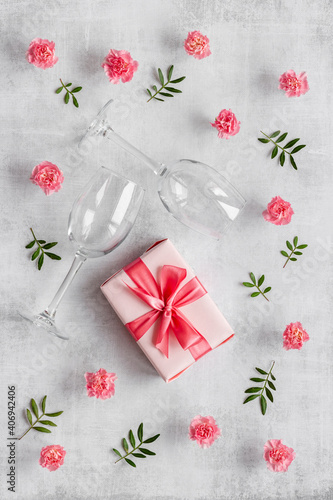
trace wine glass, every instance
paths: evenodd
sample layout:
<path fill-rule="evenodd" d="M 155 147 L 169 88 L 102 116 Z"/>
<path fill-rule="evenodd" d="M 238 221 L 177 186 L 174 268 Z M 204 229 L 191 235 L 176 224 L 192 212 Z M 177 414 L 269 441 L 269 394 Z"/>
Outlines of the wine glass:
<path fill-rule="evenodd" d="M 109 100 L 94 120 L 79 143 L 79 148 L 83 148 L 87 142 L 92 142 L 95 137 L 106 137 L 119 145 L 136 157 L 142 160 L 159 178 L 157 190 L 161 200 L 167 210 L 180 222 L 202 234 L 211 236 L 216 239 L 220 239 L 223 234 L 244 208 L 246 201 L 233 185 L 226 180 L 221 174 L 206 164 L 196 161 L 187 159 L 177 160 L 169 165 L 165 165 L 150 158 L 133 146 L 114 131 L 111 126 L 108 119 L 111 109 L 113 100 Z"/>
<path fill-rule="evenodd" d="M 29 320 L 39 327 L 45 328 L 48 332 L 66 340 L 69 338 L 59 331 L 55 323 L 55 317 L 58 306 L 74 277 L 87 258 L 94 258 L 103 256 L 109 253 L 122 243 L 130 231 L 134 223 L 144 196 L 144 191 L 140 186 L 105 167 L 101 167 L 91 179 L 74 203 L 69 217 L 68 230 L 69 238 L 77 248 L 74 260 L 68 273 L 48 307 L 38 315 L 22 312 L 18 313 L 24 318 Z"/>

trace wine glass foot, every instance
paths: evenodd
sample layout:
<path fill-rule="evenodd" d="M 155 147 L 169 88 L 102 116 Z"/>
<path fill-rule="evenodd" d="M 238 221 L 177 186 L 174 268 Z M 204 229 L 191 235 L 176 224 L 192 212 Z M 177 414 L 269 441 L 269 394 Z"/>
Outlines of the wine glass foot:
<path fill-rule="evenodd" d="M 107 111 L 109 107 L 112 103 L 114 99 L 110 99 L 102 108 L 99 112 L 96 117 L 92 122 L 78 144 L 79 149 L 85 146 L 85 145 L 91 138 L 95 138 L 99 136 L 103 136 L 103 135 L 110 125 L 107 118 Z"/>
<path fill-rule="evenodd" d="M 29 321 L 39 328 L 43 328 L 45 330 L 49 333 L 55 336 L 64 340 L 68 340 L 69 338 L 59 331 L 55 324 L 55 321 L 49 315 L 46 311 L 44 311 L 38 314 L 32 314 L 28 312 L 24 311 L 19 311 L 18 314 L 23 318 Z"/>

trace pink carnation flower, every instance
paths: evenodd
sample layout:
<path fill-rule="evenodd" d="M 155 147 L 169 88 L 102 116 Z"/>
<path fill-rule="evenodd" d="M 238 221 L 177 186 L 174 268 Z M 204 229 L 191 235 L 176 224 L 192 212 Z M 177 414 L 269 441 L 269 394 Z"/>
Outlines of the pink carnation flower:
<path fill-rule="evenodd" d="M 267 462 L 267 466 L 269 470 L 277 472 L 287 472 L 288 468 L 291 463 L 295 458 L 295 453 L 293 449 L 286 446 L 282 444 L 282 440 L 276 440 L 272 439 L 267 441 L 264 446 L 264 453 L 263 457 Z"/>
<path fill-rule="evenodd" d="M 285 90 L 287 97 L 298 97 L 303 94 L 307 93 L 309 89 L 306 72 L 302 72 L 297 76 L 293 70 L 289 70 L 280 76 L 279 80 L 280 82 L 279 89 Z"/>
<path fill-rule="evenodd" d="M 234 136 L 239 132 L 240 128 L 240 122 L 236 118 L 235 114 L 230 110 L 223 109 L 215 119 L 215 122 L 210 124 L 218 130 L 218 137 L 221 138 L 229 139 L 230 136 Z"/>
<path fill-rule="evenodd" d="M 26 53 L 26 58 L 30 64 L 32 64 L 43 69 L 51 68 L 57 63 L 58 59 L 55 55 L 55 44 L 52 40 L 51 42 L 45 39 L 36 38 L 32 40 Z"/>
<path fill-rule="evenodd" d="M 202 59 L 209 56 L 211 54 L 208 36 L 202 35 L 200 31 L 192 31 L 194 32 L 189 32 L 184 44 L 185 51 L 190 55 L 198 59 Z"/>
<path fill-rule="evenodd" d="M 284 201 L 281 197 L 277 196 L 272 198 L 271 202 L 267 205 L 267 208 L 262 214 L 265 220 L 273 224 L 278 225 L 285 225 L 290 223 L 292 215 L 295 214 L 289 202 Z"/>
<path fill-rule="evenodd" d="M 94 397 L 99 398 L 103 400 L 111 398 L 115 393 L 115 386 L 114 382 L 117 378 L 115 373 L 108 373 L 105 369 L 101 369 L 95 373 L 85 373 L 87 393 L 89 397 Z"/>
<path fill-rule="evenodd" d="M 33 183 L 37 185 L 43 190 L 46 195 L 49 195 L 60 190 L 64 177 L 62 172 L 56 165 L 51 163 L 47 161 L 45 161 L 34 167 L 30 179 Z"/>
<path fill-rule="evenodd" d="M 58 445 L 51 445 L 43 448 L 42 447 L 39 463 L 42 467 L 46 468 L 50 471 L 54 471 L 58 469 L 62 465 L 63 465 L 66 452 L 62 446 Z"/>
<path fill-rule="evenodd" d="M 120 79 L 124 83 L 130 81 L 133 77 L 134 72 L 138 69 L 138 62 L 133 60 L 129 52 L 122 50 L 118 51 L 118 50 L 111 49 L 108 54 L 105 58 L 103 62 L 102 66 L 111 83 L 118 84 Z"/>
<path fill-rule="evenodd" d="M 189 439 L 197 441 L 198 445 L 203 448 L 207 448 L 211 446 L 216 439 L 222 434 L 216 423 L 214 418 L 210 416 L 203 417 L 199 415 L 192 420 L 189 429 Z"/>
<path fill-rule="evenodd" d="M 290 323 L 286 328 L 283 334 L 283 346 L 285 350 L 296 349 L 300 350 L 303 345 L 303 343 L 309 341 L 309 336 L 302 326 L 300 322 Z"/>

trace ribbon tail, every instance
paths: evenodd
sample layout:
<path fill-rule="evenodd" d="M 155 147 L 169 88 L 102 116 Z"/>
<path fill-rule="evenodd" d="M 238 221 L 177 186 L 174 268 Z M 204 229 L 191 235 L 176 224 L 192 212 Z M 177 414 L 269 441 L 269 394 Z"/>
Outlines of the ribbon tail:
<path fill-rule="evenodd" d="M 169 328 L 172 321 L 170 317 L 171 316 L 167 316 L 163 315 L 161 315 L 161 319 L 158 331 L 158 334 L 155 343 L 156 346 L 168 359 L 169 355 Z"/>
<path fill-rule="evenodd" d="M 151 310 L 140 317 L 126 324 L 125 325 L 135 340 L 138 341 L 150 328 L 154 324 L 158 318 L 161 312 L 157 310 Z"/>

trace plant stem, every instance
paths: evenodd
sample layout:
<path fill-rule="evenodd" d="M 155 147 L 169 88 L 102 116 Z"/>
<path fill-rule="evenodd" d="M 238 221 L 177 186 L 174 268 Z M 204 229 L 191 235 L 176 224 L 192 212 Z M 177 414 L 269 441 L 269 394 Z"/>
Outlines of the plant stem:
<path fill-rule="evenodd" d="M 293 254 L 296 248 L 297 247 L 295 247 L 290 254 L 287 259 L 283 267 L 284 269 L 285 267 Z"/>
<path fill-rule="evenodd" d="M 64 89 L 67 89 L 65 90 L 73 96 L 73 94 L 65 85 L 62 80 L 63 79 L 59 79 Z"/>
<path fill-rule="evenodd" d="M 267 135 L 261 131 L 260 131 L 266 138 L 267 136 L 267 139 L 273 143 L 279 148 L 283 150 L 283 151 L 291 156 L 291 153 L 287 151 L 277 143 L 274 141 Z"/>
<path fill-rule="evenodd" d="M 170 80 L 168 80 L 160 89 L 156 91 L 156 93 L 152 96 L 150 98 L 147 102 L 147 103 L 151 100 L 162 90 L 170 83 Z"/>
<path fill-rule="evenodd" d="M 268 301 L 269 301 L 269 300 L 260 289 L 257 285 L 255 285 L 258 290 L 260 293 L 261 294 L 262 294 L 264 298 Z"/>
<path fill-rule="evenodd" d="M 260 394 L 261 396 L 266 386 L 270 375 L 274 366 L 275 362 L 274 360 L 272 363 L 272 365 L 268 374 L 266 378 L 266 380 L 261 392 Z"/>
<path fill-rule="evenodd" d="M 21 440 L 32 428 L 36 425 L 45 414 L 44 412 L 30 427 L 20 438 L 12 438 L 16 440 Z"/>
<path fill-rule="evenodd" d="M 42 247 L 39 243 L 36 237 L 32 228 L 30 228 L 31 231 L 35 241 L 39 247 L 42 253 L 44 253 L 44 251 Z"/>
<path fill-rule="evenodd" d="M 137 447 L 133 448 L 133 450 L 129 452 L 125 455 L 117 460 L 115 463 L 116 463 L 130 455 L 136 450 L 143 444 L 142 440 L 139 445 Z"/>

